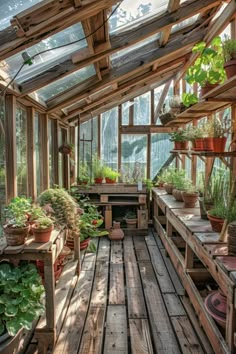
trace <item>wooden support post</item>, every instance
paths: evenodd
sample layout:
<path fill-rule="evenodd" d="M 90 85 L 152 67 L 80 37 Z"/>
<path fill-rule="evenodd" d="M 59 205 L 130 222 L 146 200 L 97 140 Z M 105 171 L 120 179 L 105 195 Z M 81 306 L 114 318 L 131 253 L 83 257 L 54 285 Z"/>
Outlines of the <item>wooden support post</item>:
<path fill-rule="evenodd" d="M 129 125 L 132 126 L 134 125 L 134 106 L 132 103 L 131 106 L 129 108 Z M 134 102 L 134 99 L 131 99 L 130 102 Z"/>
<path fill-rule="evenodd" d="M 121 135 L 122 119 L 122 105 L 119 105 L 118 108 L 118 171 L 121 171 L 121 162 L 122 164 L 121 157 Z"/>
<path fill-rule="evenodd" d="M 17 195 L 17 182 L 16 175 L 17 171 L 16 164 L 16 97 L 12 95 L 6 95 L 5 98 L 5 140 L 6 162 L 6 202 L 9 203 L 11 199 Z"/>
<path fill-rule="evenodd" d="M 69 172 L 70 181 L 70 185 L 75 182 L 76 182 L 76 172 L 77 164 L 75 142 L 75 127 L 69 127 L 69 136 L 70 136 L 69 140 L 72 145 L 73 143 L 74 149 L 73 154 L 70 159 Z M 72 162 L 73 160 L 73 164 Z"/>
<path fill-rule="evenodd" d="M 150 178 L 151 172 L 150 174 L 151 166 L 151 135 L 149 132 L 147 135 L 147 178 L 150 179 Z"/>
<path fill-rule="evenodd" d="M 49 149 L 48 128 L 48 115 L 46 114 L 39 114 L 39 132 L 40 148 L 41 150 L 40 155 L 42 159 L 41 164 L 42 162 L 42 167 L 40 170 L 41 175 L 40 177 L 41 185 L 41 189 L 42 191 L 49 188 Z"/>
<path fill-rule="evenodd" d="M 35 200 L 37 195 L 36 178 L 36 166 L 35 145 L 35 138 L 34 119 L 35 111 L 33 107 L 28 107 L 27 110 L 27 173 L 28 171 L 27 178 L 27 195 L 31 197 L 34 201 Z"/>
<path fill-rule="evenodd" d="M 98 159 L 102 158 L 101 157 L 101 119 L 102 119 L 101 115 L 98 115 L 98 152 L 97 150 Z"/>
<path fill-rule="evenodd" d="M 155 109 L 154 104 L 155 106 L 154 99 L 154 89 L 152 89 L 151 92 L 151 125 L 155 125 L 156 121 L 155 123 Z"/>
<path fill-rule="evenodd" d="M 194 258 L 194 253 L 191 248 L 188 244 L 186 244 L 185 255 L 185 269 L 192 269 L 194 264 L 193 260 Z"/>
<path fill-rule="evenodd" d="M 63 165 L 62 169 L 63 183 L 63 187 L 67 189 L 71 188 L 70 187 L 69 167 L 69 155 L 64 155 L 63 153 Z M 62 139 L 63 143 L 68 141 L 68 130 L 66 129 L 62 129 Z"/>
<path fill-rule="evenodd" d="M 57 120 L 53 120 L 52 123 L 52 163 L 53 179 L 53 183 L 57 185 L 59 184 L 59 156 L 58 147 L 59 149 L 58 138 L 58 130 L 59 132 L 58 126 L 58 122 Z"/>
<path fill-rule="evenodd" d="M 171 223 L 170 223 L 168 219 L 167 218 L 167 222 L 166 229 L 167 230 L 166 233 L 167 237 L 171 237 L 173 232 L 173 227 Z"/>
<path fill-rule="evenodd" d="M 112 207 L 111 205 L 107 205 L 106 207 L 105 214 L 105 227 L 108 231 L 112 226 Z"/>

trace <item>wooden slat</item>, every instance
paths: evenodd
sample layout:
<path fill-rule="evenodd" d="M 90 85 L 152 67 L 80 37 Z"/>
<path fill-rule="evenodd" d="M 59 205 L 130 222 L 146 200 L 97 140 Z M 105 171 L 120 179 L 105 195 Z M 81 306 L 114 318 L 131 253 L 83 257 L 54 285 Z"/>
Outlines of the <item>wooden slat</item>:
<path fill-rule="evenodd" d="M 166 311 L 165 305 L 158 286 L 153 269 L 152 270 L 151 264 L 142 262 L 144 263 L 140 263 L 140 267 L 141 277 L 144 288 L 144 292 L 149 315 L 151 328 L 155 347 L 155 351 L 168 354 L 172 353 L 175 354 L 180 353 L 180 351 Z"/>
<path fill-rule="evenodd" d="M 54 350 L 54 354 L 60 354 L 65 353 L 76 354 L 78 350 L 81 337 L 88 309 L 89 302 L 89 298 L 88 294 L 90 294 L 92 288 L 93 280 L 93 271 L 81 271 L 80 276 L 75 289 L 67 314 L 63 327 Z"/>
<path fill-rule="evenodd" d="M 108 265 L 106 262 L 102 261 L 97 261 L 96 268 L 94 283 L 92 293 L 90 305 L 92 307 L 104 307 L 106 306 L 107 298 L 108 278 Z"/>
<path fill-rule="evenodd" d="M 119 264 L 123 263 L 123 258 L 122 249 L 123 251 L 122 245 L 122 241 L 111 241 L 111 258 L 110 262 L 112 263 Z"/>
<path fill-rule="evenodd" d="M 185 316 L 186 314 L 186 313 L 184 309 L 180 300 L 180 298 L 176 293 L 174 294 L 164 294 L 164 300 L 166 304 L 167 309 L 169 316 Z"/>
<path fill-rule="evenodd" d="M 127 330 L 126 310 L 125 306 L 119 305 L 109 305 L 107 309 L 106 329 L 105 334 L 105 340 L 103 354 L 109 354 L 113 353 L 116 354 L 128 354 Z"/>
<path fill-rule="evenodd" d="M 128 285 L 129 283 L 129 279 L 127 279 L 127 293 L 128 311 L 128 317 L 133 319 L 138 318 L 147 318 L 147 314 L 145 304 L 143 292 L 141 285 L 138 282 L 136 287 L 131 287 Z"/>
<path fill-rule="evenodd" d="M 171 319 L 176 332 L 177 337 L 183 354 L 203 354 L 204 352 L 201 347 L 200 343 L 195 334 L 187 317 L 186 316 L 182 316 L 180 317 L 174 317 Z"/>
<path fill-rule="evenodd" d="M 98 251 L 97 260 L 98 261 L 108 262 L 109 261 L 110 249 L 110 242 L 107 237 L 103 237 L 99 239 L 99 247 Z"/>
<path fill-rule="evenodd" d="M 105 316 L 105 308 L 101 307 L 91 307 L 88 313 L 82 338 L 80 348 L 78 354 L 102 354 L 102 341 L 104 328 Z"/>
<path fill-rule="evenodd" d="M 110 264 L 110 268 L 109 272 L 110 276 L 109 293 L 109 304 L 125 304 L 125 300 L 124 281 L 124 275 L 123 264 Z"/>
<path fill-rule="evenodd" d="M 144 319 L 129 319 L 130 335 L 132 351 L 132 353 L 139 354 L 153 354 L 154 352 L 153 348 L 148 320 Z"/>

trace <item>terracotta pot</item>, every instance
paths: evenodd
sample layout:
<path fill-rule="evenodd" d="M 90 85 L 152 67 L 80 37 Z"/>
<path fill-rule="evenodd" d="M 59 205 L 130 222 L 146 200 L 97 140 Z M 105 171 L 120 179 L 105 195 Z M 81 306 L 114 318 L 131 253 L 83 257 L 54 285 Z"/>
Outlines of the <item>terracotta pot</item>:
<path fill-rule="evenodd" d="M 187 208 L 194 208 L 198 199 L 198 193 L 194 193 L 182 192 L 182 195 L 184 203 L 184 207 Z"/>
<path fill-rule="evenodd" d="M 138 219 L 126 219 L 127 228 L 132 229 L 136 228 L 137 220 Z"/>
<path fill-rule="evenodd" d="M 204 87 L 201 88 L 200 93 L 200 97 L 204 96 L 206 94 L 210 91 L 217 87 L 219 85 L 217 84 L 211 84 L 207 83 Z"/>
<path fill-rule="evenodd" d="M 111 179 L 107 177 L 105 177 L 105 179 L 106 183 L 111 184 L 117 183 L 116 182 L 116 180 Z"/>
<path fill-rule="evenodd" d="M 110 240 L 122 240 L 124 237 L 124 233 L 122 229 L 120 227 L 120 222 L 118 222 L 114 221 L 113 224 L 113 229 L 112 227 L 108 236 Z"/>
<path fill-rule="evenodd" d="M 182 191 L 174 188 L 172 192 L 173 195 L 177 202 L 178 201 L 183 202 Z"/>
<path fill-rule="evenodd" d="M 213 140 L 213 148 L 214 152 L 224 152 L 225 150 L 226 143 L 227 139 L 226 137 L 214 137 Z"/>
<path fill-rule="evenodd" d="M 80 250 L 83 250 L 87 248 L 91 239 L 90 237 L 86 239 L 81 242 L 80 243 Z"/>
<path fill-rule="evenodd" d="M 203 138 L 198 138 L 194 140 L 194 150 L 199 151 L 204 151 L 204 142 Z"/>
<path fill-rule="evenodd" d="M 188 142 L 186 141 L 175 141 L 174 144 L 174 149 L 177 150 L 187 150 L 188 148 Z"/>
<path fill-rule="evenodd" d="M 221 327 L 225 328 L 226 324 L 226 318 L 227 300 L 226 296 L 221 291 L 214 291 L 209 294 L 206 298 L 204 303 L 207 311 Z"/>
<path fill-rule="evenodd" d="M 63 154 L 67 155 L 71 154 L 72 150 L 72 148 L 66 145 L 61 145 L 59 148 L 59 152 Z"/>
<path fill-rule="evenodd" d="M 236 60 L 231 60 L 227 62 L 224 64 L 225 72 L 226 70 L 226 75 L 228 79 L 235 75 L 236 75 Z"/>
<path fill-rule="evenodd" d="M 222 229 L 224 223 L 224 219 L 213 216 L 208 213 L 210 212 L 207 212 L 207 216 L 211 224 L 212 228 L 213 231 L 218 232 L 220 233 Z"/>
<path fill-rule="evenodd" d="M 165 183 L 164 186 L 164 188 L 168 194 L 172 194 L 173 188 L 173 184 L 167 183 Z"/>
<path fill-rule="evenodd" d="M 99 178 L 94 178 L 94 182 L 98 184 L 101 184 L 103 181 L 103 177 L 97 177 Z"/>
<path fill-rule="evenodd" d="M 33 233 L 35 241 L 35 242 L 40 243 L 45 243 L 49 241 L 50 239 L 51 233 L 53 229 L 53 226 L 51 226 L 45 229 L 36 228 L 36 226 L 33 226 L 32 229 L 33 229 Z"/>
<path fill-rule="evenodd" d="M 18 246 L 24 244 L 27 236 L 28 236 L 30 228 L 29 224 L 28 226 L 21 228 L 15 228 L 8 226 L 9 227 L 4 227 L 4 232 L 8 246 Z"/>
<path fill-rule="evenodd" d="M 204 138 L 203 139 L 203 147 L 205 151 L 213 151 L 213 138 L 211 137 L 206 137 Z"/>

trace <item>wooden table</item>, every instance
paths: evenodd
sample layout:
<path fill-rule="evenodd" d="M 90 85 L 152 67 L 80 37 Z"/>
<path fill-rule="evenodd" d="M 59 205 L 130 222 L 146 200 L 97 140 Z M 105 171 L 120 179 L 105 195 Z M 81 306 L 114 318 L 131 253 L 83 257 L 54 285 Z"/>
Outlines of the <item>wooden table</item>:
<path fill-rule="evenodd" d="M 55 304 L 55 289 L 54 266 L 55 261 L 61 252 L 65 243 L 67 230 L 54 230 L 51 235 L 50 241 L 46 243 L 35 243 L 33 236 L 29 237 L 24 245 L 16 246 L 7 246 L 5 237 L 0 238 L 0 261 L 4 259 L 15 262 L 17 260 L 27 260 L 29 261 L 40 260 L 44 262 L 44 282 L 46 301 L 46 314 L 46 325 L 45 327 L 35 331 L 35 338 L 38 339 L 40 353 L 45 353 L 48 346 L 53 347 L 56 341 Z M 78 237 L 75 241 L 75 256 L 79 261 L 79 240 Z M 79 264 L 77 270 L 79 273 Z"/>

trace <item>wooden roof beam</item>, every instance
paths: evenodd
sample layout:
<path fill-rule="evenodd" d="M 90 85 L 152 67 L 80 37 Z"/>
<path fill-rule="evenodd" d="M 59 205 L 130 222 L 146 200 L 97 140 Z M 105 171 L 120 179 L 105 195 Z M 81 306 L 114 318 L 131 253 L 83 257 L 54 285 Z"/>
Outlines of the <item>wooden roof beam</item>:
<path fill-rule="evenodd" d="M 149 33 L 146 26 L 141 30 L 145 33 L 136 33 L 136 31 L 132 31 L 133 34 L 127 37 L 124 35 L 112 35 L 110 40 L 111 44 L 107 42 L 99 44 L 95 43 L 94 48 L 95 54 L 86 58 L 88 56 L 87 49 L 83 48 L 71 55 L 72 61 L 66 57 L 63 61 L 63 59 L 53 67 L 42 73 L 21 83 L 20 88 L 23 96 L 50 83 L 81 68 L 92 64 L 95 62 L 100 61 L 104 58 L 122 49 L 122 43 L 124 43 L 124 49 L 151 35 L 157 33 L 165 28 L 170 27 L 169 23 L 174 24 L 180 22 L 187 17 L 192 15 L 192 13 L 204 11 L 217 5 L 219 1 L 206 0 L 205 2 L 194 0 L 181 7 L 178 11 L 178 16 L 175 16 L 176 22 L 171 16 L 171 14 L 159 16 L 152 19 L 152 25 Z M 188 28 L 185 29 L 187 32 Z M 180 33 L 184 30 L 181 30 Z"/>
<path fill-rule="evenodd" d="M 120 1 L 118 0 L 95 0 L 83 1 L 80 7 L 74 7 L 74 3 L 73 0 L 56 1 L 43 1 L 20 13 L 15 16 L 12 21 L 13 27 L 8 27 L 0 32 L 0 60 L 17 53 L 64 29 L 95 15 L 101 11 L 111 7 Z"/>
<path fill-rule="evenodd" d="M 71 98 L 65 99 L 65 95 L 59 95 L 46 102 L 49 108 L 49 111 L 53 111 L 71 104 L 107 86 L 136 74 L 154 64 L 155 61 L 159 60 L 160 64 L 162 59 L 165 63 L 173 60 L 188 54 L 189 54 L 189 51 L 193 44 L 202 39 L 204 32 L 203 30 L 201 31 L 197 31 L 192 33 L 184 36 L 180 39 L 178 38 L 169 43 L 166 47 L 157 49 L 149 53 L 144 54 L 119 68 L 111 70 L 111 72 L 103 77 L 102 81 L 95 85 L 91 86 L 81 92 L 80 88 L 75 96 L 71 95 Z"/>
<path fill-rule="evenodd" d="M 236 0 L 231 0 L 230 2 L 225 8 L 221 14 L 208 28 L 207 34 L 204 36 L 203 40 L 207 43 L 209 44 L 213 38 L 221 33 L 228 24 L 233 18 L 236 18 Z M 175 80 L 176 82 L 180 80 L 184 75 L 187 69 L 196 59 L 198 55 L 196 54 L 192 54 L 188 62 L 176 76 Z"/>
<path fill-rule="evenodd" d="M 167 94 L 169 90 L 171 84 L 171 80 L 167 82 L 161 94 L 161 96 L 155 110 L 154 115 L 154 121 L 157 122 L 158 117 L 163 105 Z"/>
<path fill-rule="evenodd" d="M 168 27 L 167 29 L 162 32 L 161 31 L 159 42 L 160 46 L 165 46 L 168 41 L 171 32 L 171 28 L 173 27 Z M 167 6 L 167 11 L 170 13 L 175 11 L 179 8 L 180 2 L 180 0 L 169 0 L 168 7 Z"/>

